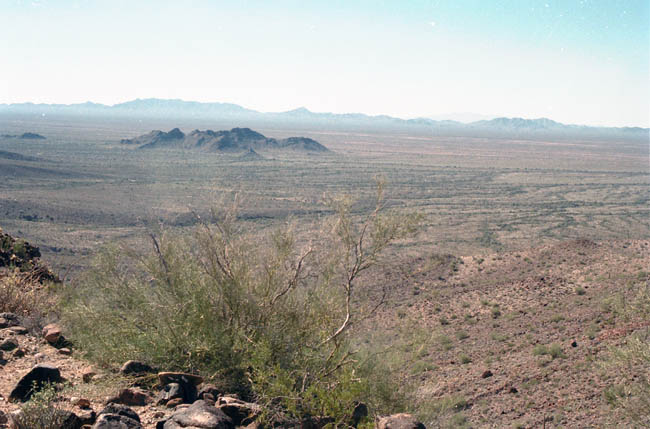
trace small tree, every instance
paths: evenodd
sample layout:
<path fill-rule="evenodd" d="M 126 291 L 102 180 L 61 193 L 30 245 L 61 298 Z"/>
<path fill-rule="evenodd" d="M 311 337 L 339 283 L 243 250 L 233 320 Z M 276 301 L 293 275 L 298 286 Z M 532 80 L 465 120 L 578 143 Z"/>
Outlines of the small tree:
<path fill-rule="evenodd" d="M 309 240 L 298 241 L 290 223 L 261 238 L 246 233 L 237 219 L 237 204 L 222 212 L 214 212 L 211 221 L 198 218 L 198 224 L 192 236 L 179 236 L 167 231 L 151 235 L 152 250 L 149 254 L 114 249 L 103 253 L 83 282 L 70 292 L 65 316 L 72 335 L 91 357 L 108 364 L 118 364 L 127 359 L 142 359 L 162 368 L 198 371 L 265 405 L 267 420 L 329 415 L 342 422 L 350 417 L 355 403 L 369 392 L 366 360 L 357 359 L 360 351 L 352 346 L 355 329 L 360 322 L 374 314 L 384 301 L 383 294 L 373 303 L 362 299 L 362 274 L 379 261 L 382 254 L 391 243 L 414 232 L 421 216 L 387 211 L 384 205 L 383 184 L 380 180 L 373 210 L 358 222 L 354 222 L 350 198 L 329 198 L 328 202 L 334 213 Z"/>

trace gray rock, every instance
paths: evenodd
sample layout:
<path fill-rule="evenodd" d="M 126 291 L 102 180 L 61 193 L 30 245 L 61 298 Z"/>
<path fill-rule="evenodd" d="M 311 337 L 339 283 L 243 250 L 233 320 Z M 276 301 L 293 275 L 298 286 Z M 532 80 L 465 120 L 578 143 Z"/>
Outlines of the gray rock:
<path fill-rule="evenodd" d="M 143 429 L 139 422 L 125 416 L 117 414 L 101 414 L 98 418 L 92 427 L 92 429 Z"/>
<path fill-rule="evenodd" d="M 57 383 L 62 381 L 59 369 L 53 366 L 44 364 L 39 364 L 34 367 L 19 380 L 17 384 L 11 392 L 9 398 L 10 401 L 28 401 L 32 394 L 42 389 L 47 383 Z"/>
<path fill-rule="evenodd" d="M 201 400 L 196 400 L 191 406 L 176 412 L 163 424 L 163 429 L 234 429 L 235 426 L 231 418 L 227 416 L 224 412 L 205 401 Z"/>

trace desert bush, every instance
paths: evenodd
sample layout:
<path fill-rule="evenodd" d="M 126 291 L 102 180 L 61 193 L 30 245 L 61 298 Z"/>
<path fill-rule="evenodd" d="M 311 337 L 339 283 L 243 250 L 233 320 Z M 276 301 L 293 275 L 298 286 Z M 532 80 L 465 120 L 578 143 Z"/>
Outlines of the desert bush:
<path fill-rule="evenodd" d="M 38 392 L 32 395 L 29 401 L 22 406 L 20 412 L 12 416 L 13 429 L 66 429 L 66 419 L 68 416 L 57 403 L 57 395 L 54 387 L 50 385 L 45 387 Z"/>
<path fill-rule="evenodd" d="M 364 400 L 381 406 L 381 391 L 399 392 L 399 386 L 381 387 L 385 382 L 371 353 L 365 356 L 352 340 L 360 323 L 375 312 L 384 299 L 368 302 L 362 298 L 362 274 L 379 261 L 383 252 L 392 242 L 413 232 L 419 220 L 418 215 L 387 213 L 383 210 L 382 187 L 378 186 L 376 208 L 359 222 L 353 222 L 350 198 L 332 198 L 328 202 L 337 215 L 325 221 L 313 241 L 298 244 L 291 223 L 261 238 L 247 234 L 237 220 L 236 204 L 222 212 L 215 211 L 210 222 L 199 219 L 199 225 L 190 236 L 163 231 L 151 235 L 152 250 L 145 254 L 122 248 L 108 249 L 99 256 L 83 280 L 67 292 L 64 319 L 71 336 L 90 358 L 107 365 L 116 365 L 128 359 L 140 359 L 160 368 L 199 372 L 222 384 L 222 388 L 255 400 L 266 406 L 268 420 L 273 420 L 278 412 L 298 419 L 308 415 L 328 415 L 342 421 L 349 417 L 356 401 Z"/>
<path fill-rule="evenodd" d="M 41 325 L 55 306 L 56 299 L 49 289 L 50 287 L 46 284 L 41 284 L 37 279 L 37 274 L 31 272 L 23 273 L 17 270 L 0 272 L 0 312 L 8 312 L 15 313 L 20 316 L 23 320 L 29 324 L 37 326 Z"/>

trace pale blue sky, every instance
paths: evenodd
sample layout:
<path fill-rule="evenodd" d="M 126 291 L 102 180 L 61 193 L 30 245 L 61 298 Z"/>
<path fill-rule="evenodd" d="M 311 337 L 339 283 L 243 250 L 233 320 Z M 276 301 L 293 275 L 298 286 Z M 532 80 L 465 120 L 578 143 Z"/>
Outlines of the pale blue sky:
<path fill-rule="evenodd" d="M 649 126 L 650 80 L 650 17 L 648 0 L 573 0 L 323 1 L 218 1 L 48 0 L 34 1 L 0 0 L 0 103 L 29 101 L 67 103 L 90 101 L 112 104 L 136 98 L 179 98 L 187 100 L 230 102 L 263 111 L 282 111 L 304 106 L 314 111 L 355 112 L 412 117 L 464 112 L 504 116 L 547 117 L 567 123 Z"/>

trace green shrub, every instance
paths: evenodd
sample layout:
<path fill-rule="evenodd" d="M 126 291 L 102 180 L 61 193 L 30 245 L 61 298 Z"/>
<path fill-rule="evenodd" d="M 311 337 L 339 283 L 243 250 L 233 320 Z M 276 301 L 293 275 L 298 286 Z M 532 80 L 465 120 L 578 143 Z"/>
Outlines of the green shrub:
<path fill-rule="evenodd" d="M 382 367 L 372 362 L 377 355 L 365 354 L 353 344 L 358 323 L 377 309 L 376 303 L 363 301 L 361 275 L 376 262 L 390 242 L 413 232 L 420 216 L 412 215 L 383 214 L 380 187 L 376 209 L 359 224 L 351 220 L 349 199 L 330 200 L 337 215 L 323 224 L 322 234 L 310 243 L 299 245 L 289 225 L 262 238 L 247 235 L 237 221 L 234 209 L 215 215 L 213 223 L 201 222 L 192 235 L 176 235 L 165 231 L 151 236 L 152 250 L 145 254 L 127 249 L 111 248 L 102 253 L 81 282 L 69 290 L 63 317 L 71 336 L 90 358 L 103 364 L 118 365 L 129 359 L 142 360 L 163 369 L 197 372 L 205 375 L 224 389 L 258 401 L 270 412 L 279 407 L 284 414 L 298 419 L 306 415 L 329 415 L 343 422 L 358 400 L 381 407 L 381 390 L 374 381 L 384 378 L 375 372 Z M 399 386 L 391 385 L 386 391 L 400 392 Z"/>
<path fill-rule="evenodd" d="M 31 399 L 21 407 L 21 412 L 12 417 L 14 429 L 60 429 L 65 427 L 67 415 L 57 403 L 57 395 L 54 387 L 50 385 L 45 387 L 38 392 L 32 395 Z"/>

